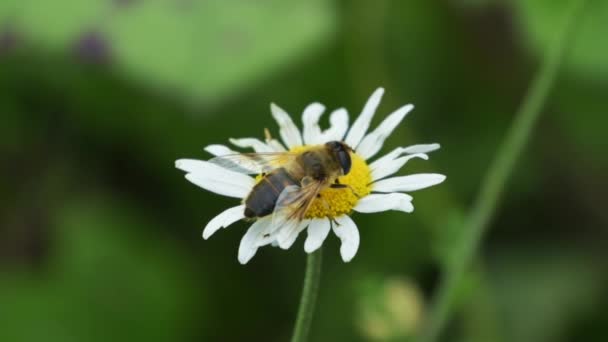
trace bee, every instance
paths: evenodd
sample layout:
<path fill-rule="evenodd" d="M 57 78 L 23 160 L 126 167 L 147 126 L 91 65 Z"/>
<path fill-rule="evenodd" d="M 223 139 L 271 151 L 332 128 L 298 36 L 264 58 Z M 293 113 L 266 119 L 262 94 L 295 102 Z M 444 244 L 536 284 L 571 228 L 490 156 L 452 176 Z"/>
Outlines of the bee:
<path fill-rule="evenodd" d="M 209 161 L 231 170 L 248 174 L 256 174 L 262 176 L 244 200 L 245 208 L 244 215 L 246 219 L 256 219 L 273 214 L 272 225 L 277 228 L 286 225 L 294 225 L 303 219 L 307 211 L 315 199 L 320 197 L 320 192 L 327 188 L 349 188 L 354 192 L 349 186 L 339 182 L 339 177 L 348 174 L 351 168 L 351 147 L 340 141 L 332 141 L 322 145 L 312 146 L 301 152 L 254 153 L 232 154 L 213 158 Z"/>

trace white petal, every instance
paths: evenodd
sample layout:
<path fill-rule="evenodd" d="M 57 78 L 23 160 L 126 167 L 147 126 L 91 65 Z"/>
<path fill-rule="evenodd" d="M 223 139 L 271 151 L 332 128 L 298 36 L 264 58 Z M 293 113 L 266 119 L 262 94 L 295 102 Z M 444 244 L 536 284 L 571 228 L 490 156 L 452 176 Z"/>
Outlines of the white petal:
<path fill-rule="evenodd" d="M 388 194 L 371 194 L 359 200 L 354 210 L 363 213 L 371 213 L 392 210 L 396 210 L 409 213 L 413 211 L 414 208 L 411 202 L 413 198 L 409 195 L 400 193 L 390 193 Z"/>
<path fill-rule="evenodd" d="M 204 189 L 215 193 L 221 195 L 229 197 L 238 198 L 245 198 L 252 188 L 253 186 L 246 187 L 240 185 L 236 185 L 230 182 L 220 181 L 216 179 L 208 178 L 199 174 L 188 173 L 185 176 L 186 179 L 192 183 Z"/>
<path fill-rule="evenodd" d="M 306 228 L 309 224 L 311 220 L 305 220 L 300 222 L 295 222 L 296 224 L 286 227 L 281 228 L 278 233 L 276 239 L 280 248 L 284 249 L 288 249 L 292 246 L 300 232 Z"/>
<path fill-rule="evenodd" d="M 321 130 L 319 124 L 319 120 L 321 116 L 325 109 L 323 105 L 319 103 L 312 103 L 306 107 L 303 113 L 302 119 L 303 125 L 303 136 L 304 144 L 312 145 L 321 143 Z"/>
<path fill-rule="evenodd" d="M 355 255 L 359 247 L 360 239 L 359 233 L 356 225 L 350 217 L 346 215 L 336 218 L 339 225 L 333 224 L 332 226 L 333 230 L 336 235 L 341 241 L 340 253 L 344 262 L 349 262 Z"/>
<path fill-rule="evenodd" d="M 231 149 L 224 145 L 216 144 L 212 144 L 214 145 L 209 145 L 204 148 L 204 150 L 215 156 L 222 156 L 232 154 L 237 154 L 238 152 Z"/>
<path fill-rule="evenodd" d="M 414 107 L 413 105 L 409 104 L 398 109 L 392 113 L 372 132 L 363 138 L 363 139 L 357 147 L 356 152 L 366 160 L 374 156 L 382 148 L 383 144 L 386 139 L 403 119 Z"/>
<path fill-rule="evenodd" d="M 286 151 L 285 147 L 276 139 L 273 138 L 269 130 L 265 128 L 264 130 L 265 134 L 265 142 L 268 147 L 273 151 L 270 152 L 282 152 Z"/>
<path fill-rule="evenodd" d="M 308 227 L 307 231 L 308 235 L 305 241 L 304 248 L 305 252 L 311 253 L 320 248 L 327 236 L 330 230 L 331 226 L 329 219 L 313 219 Z"/>
<path fill-rule="evenodd" d="M 355 121 L 351 127 L 346 137 L 345 142 L 347 144 L 355 150 L 360 141 L 364 136 L 368 129 L 373 116 L 378 106 L 384 92 L 384 88 L 378 88 L 370 97 L 363 109 L 361 114 Z"/>
<path fill-rule="evenodd" d="M 214 164 L 205 161 L 189 159 L 181 159 L 176 161 L 176 167 L 189 173 L 185 177 L 191 182 L 205 189 L 228 197 L 243 198 L 247 196 L 255 184 L 255 180 L 253 178 L 243 174 L 231 171 Z"/>
<path fill-rule="evenodd" d="M 270 152 L 274 152 L 274 149 L 266 144 L 260 140 L 255 138 L 242 138 L 238 139 L 230 138 L 229 141 L 236 146 L 243 148 L 253 148 L 255 152 L 260 153 Z"/>
<path fill-rule="evenodd" d="M 338 141 L 342 141 L 348 129 L 349 117 L 347 112 L 343 107 L 334 111 L 330 115 L 330 128 L 324 131 L 322 134 L 321 142 Z"/>
<path fill-rule="evenodd" d="M 257 243 L 257 247 L 260 247 L 265 246 L 271 244 L 275 247 L 279 246 L 278 245 L 277 238 L 278 233 L 277 231 L 273 232 L 272 230 L 273 228 L 271 223 L 269 223 L 264 230 L 262 235 L 258 239 L 256 243 Z"/>
<path fill-rule="evenodd" d="M 399 157 L 404 154 L 413 154 L 414 157 L 419 157 L 426 160 L 429 157 L 425 153 L 431 152 L 435 150 L 439 149 L 440 145 L 435 143 L 436 144 L 428 144 L 414 145 L 406 147 L 398 147 L 370 164 L 370 170 L 372 171 L 373 181 L 387 176 L 397 171 L 393 168 L 401 168 L 410 158 L 399 159 Z"/>
<path fill-rule="evenodd" d="M 226 227 L 230 225 L 239 220 L 244 218 L 244 213 L 245 205 L 241 205 L 234 207 L 230 208 L 224 211 L 212 219 L 206 226 L 203 231 L 202 235 L 204 239 L 207 239 L 218 230 Z"/>
<path fill-rule="evenodd" d="M 413 191 L 429 187 L 440 183 L 444 181 L 446 177 L 440 174 L 416 174 L 412 175 L 388 178 L 373 183 L 372 188 L 372 192 L 390 192 Z"/>
<path fill-rule="evenodd" d="M 431 143 L 433 144 L 424 144 L 412 145 L 402 149 L 403 153 L 411 154 L 412 153 L 428 153 L 439 149 L 440 148 L 440 144 L 436 143 Z"/>
<path fill-rule="evenodd" d="M 257 250 L 263 242 L 266 231 L 270 228 L 271 222 L 270 217 L 263 217 L 265 218 L 258 219 L 247 231 L 241 240 L 239 247 L 238 254 L 238 259 L 241 264 L 245 264 L 256 254 Z"/>
<path fill-rule="evenodd" d="M 275 139 L 271 139 L 266 141 L 267 145 L 274 151 L 272 152 L 282 152 L 286 151 L 285 147 L 277 140 Z"/>
<path fill-rule="evenodd" d="M 402 155 L 403 153 L 404 148 L 400 147 L 397 147 L 390 152 L 379 158 L 370 164 L 370 168 L 375 167 L 373 166 L 377 167 L 380 165 L 384 163 L 395 159 Z"/>
<path fill-rule="evenodd" d="M 271 102 L 271 112 L 278 124 L 280 129 L 280 135 L 283 141 L 287 146 L 289 148 L 302 145 L 302 139 L 299 130 L 293 122 L 290 116 L 282 109 L 275 104 Z"/>
<path fill-rule="evenodd" d="M 393 174 L 403 167 L 410 159 L 415 158 L 420 158 L 428 161 L 428 155 L 421 153 L 415 153 L 417 154 L 412 154 L 393 159 L 386 159 L 382 158 L 376 161 L 370 165 L 372 180 L 375 181 Z"/>

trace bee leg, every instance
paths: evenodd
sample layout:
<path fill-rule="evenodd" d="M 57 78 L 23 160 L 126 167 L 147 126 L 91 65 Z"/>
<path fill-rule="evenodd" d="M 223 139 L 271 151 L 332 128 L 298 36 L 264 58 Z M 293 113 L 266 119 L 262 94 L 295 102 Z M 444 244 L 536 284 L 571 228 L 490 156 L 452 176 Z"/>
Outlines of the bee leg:
<path fill-rule="evenodd" d="M 335 183 L 331 184 L 330 187 L 331 188 L 338 189 L 342 189 L 346 188 L 350 189 L 353 194 L 358 198 L 362 197 L 349 185 L 345 184 L 340 184 L 338 179 L 336 179 Z"/>
<path fill-rule="evenodd" d="M 322 198 L 322 202 L 325 208 L 325 209 L 329 211 L 330 207 L 330 206 L 326 199 L 324 198 Z M 319 199 L 321 197 L 319 193 L 318 195 Z"/>
<path fill-rule="evenodd" d="M 330 210 L 330 206 L 328 202 L 325 198 L 322 198 L 322 202 L 326 210 L 328 211 Z M 330 221 L 330 223 L 335 223 L 337 227 L 338 226 L 340 225 L 335 219 L 333 216 L 327 216 L 327 217 Z M 316 196 L 320 198 L 320 195 Z"/>
<path fill-rule="evenodd" d="M 304 187 L 312 183 L 314 180 L 313 178 L 309 176 L 306 176 L 302 178 L 301 182 L 300 182 L 302 187 Z"/>
<path fill-rule="evenodd" d="M 333 184 L 330 185 L 331 188 L 339 189 L 342 188 L 347 188 L 348 186 L 349 185 L 342 184 L 340 183 L 338 178 L 336 178 Z"/>

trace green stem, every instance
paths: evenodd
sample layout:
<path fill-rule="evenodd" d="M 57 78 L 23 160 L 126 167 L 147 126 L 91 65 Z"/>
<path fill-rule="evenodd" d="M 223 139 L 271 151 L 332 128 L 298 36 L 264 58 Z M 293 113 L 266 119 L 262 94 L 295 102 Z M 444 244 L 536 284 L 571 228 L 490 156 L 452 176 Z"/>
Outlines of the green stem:
<path fill-rule="evenodd" d="M 304 277 L 304 281 L 301 299 L 292 338 L 292 342 L 305 342 L 307 339 L 311 324 L 318 292 L 321 272 L 322 258 L 322 248 L 319 248 L 318 250 L 312 253 L 308 254 L 307 259 L 306 272 Z"/>
<path fill-rule="evenodd" d="M 467 230 L 463 234 L 462 239 L 458 241 L 452 261 L 446 266 L 445 275 L 439 288 L 428 319 L 428 324 L 420 340 L 426 342 L 431 342 L 437 340 L 451 313 L 453 301 L 464 274 L 471 262 L 496 209 L 508 178 L 512 172 L 516 162 L 527 142 L 534 126 L 540 115 L 542 107 L 556 78 L 558 69 L 566 48 L 573 35 L 573 29 L 580 18 L 585 4 L 585 0 L 574 0 L 570 11 L 560 32 L 556 37 L 554 44 L 545 56 L 540 69 L 534 79 L 497 154 L 484 179 L 466 225 Z"/>

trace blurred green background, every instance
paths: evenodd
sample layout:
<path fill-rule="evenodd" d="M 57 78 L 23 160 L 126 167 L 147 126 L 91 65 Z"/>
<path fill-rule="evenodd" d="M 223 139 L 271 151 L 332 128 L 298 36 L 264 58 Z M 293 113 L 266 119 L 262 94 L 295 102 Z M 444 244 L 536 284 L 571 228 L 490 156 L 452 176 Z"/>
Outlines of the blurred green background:
<path fill-rule="evenodd" d="M 443 147 L 429 161 L 411 161 L 402 173 L 437 172 L 449 175 L 445 184 L 415 194 L 416 212 L 354 215 L 362 236 L 359 252 L 349 265 L 340 261 L 338 240 L 331 234 L 326 243 L 320 297 L 312 329 L 312 341 L 369 341 L 410 340 L 422 325 L 444 265 L 461 233 L 466 212 L 546 48 L 558 30 L 570 0 L 305 1 L 169 0 L 1 0 L 0 13 L 0 341 L 285 341 L 290 335 L 299 299 L 304 268 L 303 235 L 292 249 L 263 248 L 246 267 L 236 262 L 238 244 L 248 224 L 238 223 L 203 242 L 201 232 L 207 221 L 236 200 L 208 193 L 188 183 L 173 162 L 181 157 L 208 158 L 202 147 L 231 137 L 262 136 L 264 126 L 277 131 L 268 109 L 272 100 L 298 118 L 305 105 L 318 100 L 331 109 L 343 106 L 356 116 L 373 90 L 381 85 L 387 90 L 375 122 L 403 103 L 415 103 L 416 109 L 396 131 L 383 151 L 406 144 L 440 142 Z M 443 337 L 444 341 L 608 341 L 608 206 L 608 161 L 606 131 L 608 124 L 608 1 L 592 0 L 540 122 L 509 183 L 505 197 L 477 259 L 462 288 L 453 319 Z"/>

